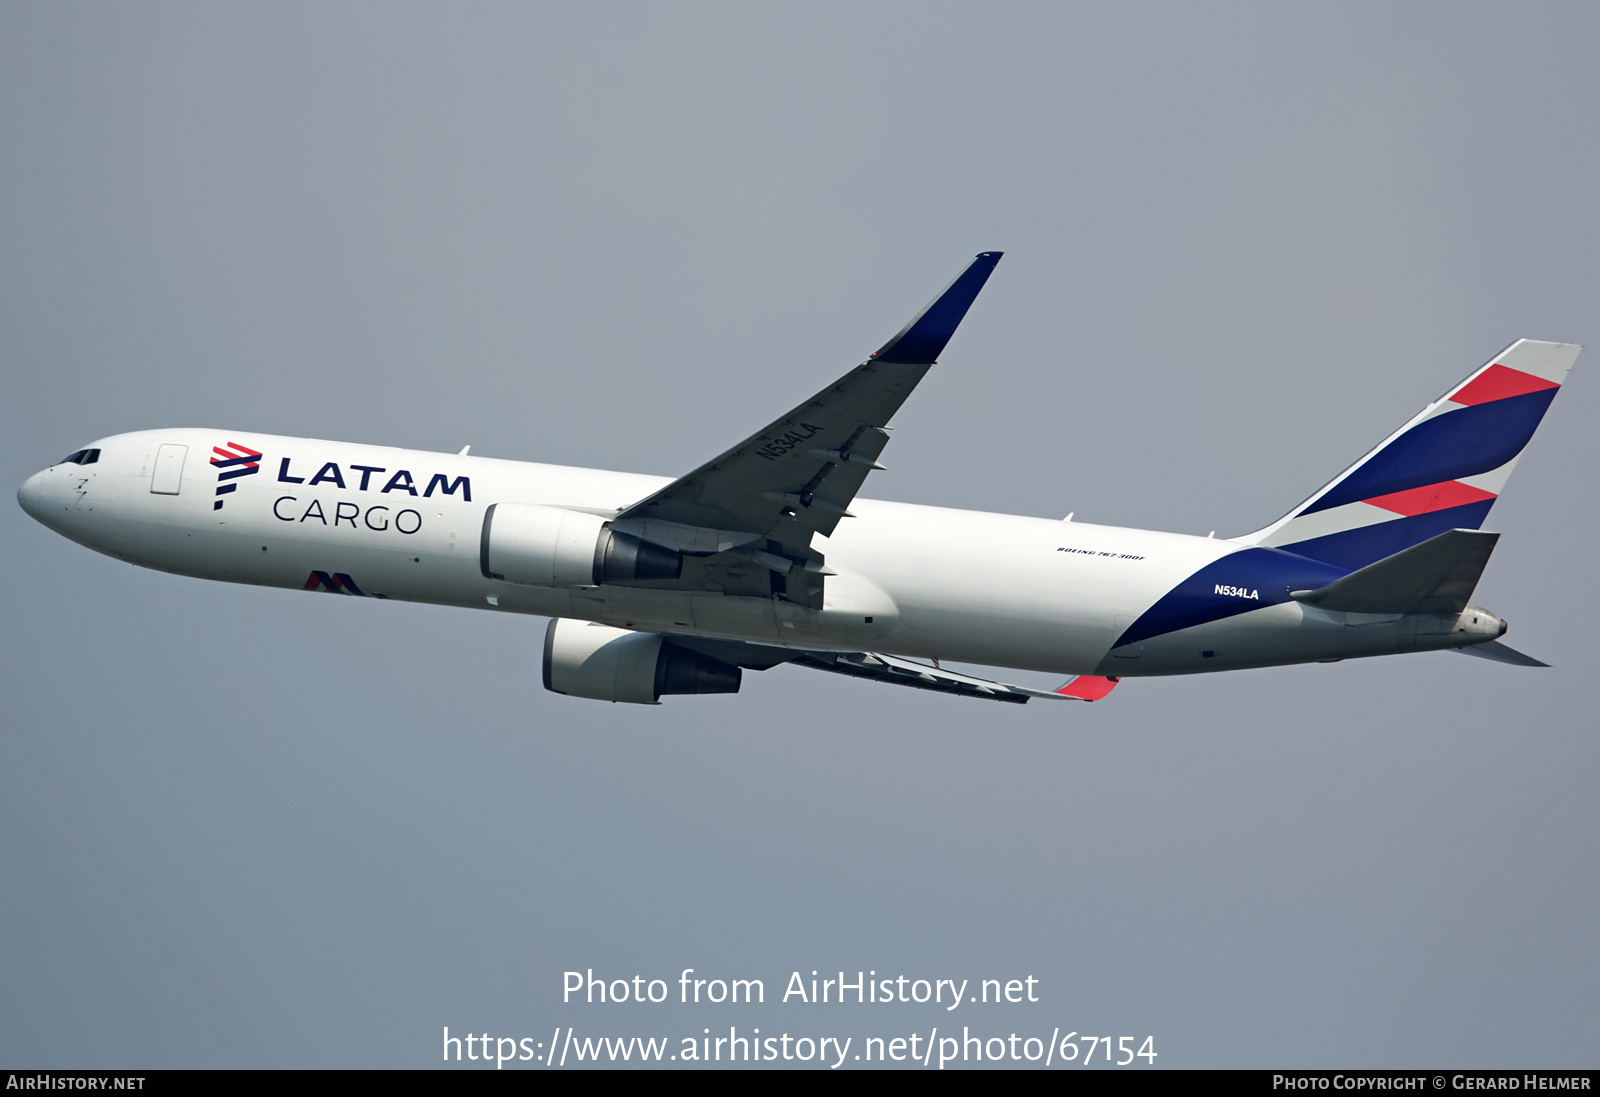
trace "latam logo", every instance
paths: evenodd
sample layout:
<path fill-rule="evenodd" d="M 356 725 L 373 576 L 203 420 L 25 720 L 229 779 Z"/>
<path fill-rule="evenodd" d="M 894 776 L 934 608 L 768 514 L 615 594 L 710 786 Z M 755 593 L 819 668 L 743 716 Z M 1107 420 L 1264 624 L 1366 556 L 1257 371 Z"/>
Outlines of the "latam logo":
<path fill-rule="evenodd" d="M 327 461 L 311 477 L 308 484 L 305 475 L 293 476 L 290 457 L 281 458 L 277 479 L 279 483 L 306 484 L 309 488 L 328 483 L 347 491 L 346 476 L 337 462 Z M 453 496 L 459 491 L 463 501 L 472 502 L 470 478 L 463 475 L 452 480 L 443 474 L 435 473 L 421 496 L 431 498 L 437 490 L 443 495 Z M 409 470 L 399 469 L 389 476 L 379 492 L 385 494 L 392 492 L 404 492 L 414 497 L 418 496 L 417 480 Z M 380 475 L 391 471 L 385 467 L 350 464 L 350 480 L 357 480 L 356 472 L 361 473 L 355 489 L 364 492 L 384 478 Z M 376 473 L 380 480 L 372 479 Z"/>
<path fill-rule="evenodd" d="M 369 595 L 359 588 L 351 576 L 346 573 L 332 573 L 313 569 L 302 588 L 307 591 L 319 591 L 365 597 L 385 598 L 384 595 L 376 593 Z"/>
<path fill-rule="evenodd" d="M 260 452 L 230 441 L 225 448 L 214 446 L 210 463 L 219 469 L 214 510 L 221 510 L 225 502 L 222 497 L 237 490 L 238 484 L 233 482 L 239 478 L 260 472 L 259 461 L 262 456 Z"/>

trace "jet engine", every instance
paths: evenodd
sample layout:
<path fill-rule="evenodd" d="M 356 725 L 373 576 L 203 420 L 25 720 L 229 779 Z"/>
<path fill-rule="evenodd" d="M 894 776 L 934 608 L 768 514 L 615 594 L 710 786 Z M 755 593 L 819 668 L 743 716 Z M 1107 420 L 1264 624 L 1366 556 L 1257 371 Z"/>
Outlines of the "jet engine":
<path fill-rule="evenodd" d="M 742 669 L 680 646 L 658 634 L 631 631 L 575 620 L 559 618 L 552 620 L 546 634 L 543 659 L 543 683 L 547 690 L 572 696 L 627 703 L 656 704 L 662 695 L 737 693 L 741 685 Z"/>
<path fill-rule="evenodd" d="M 514 503 L 491 504 L 484 517 L 480 543 L 480 566 L 483 576 L 515 583 L 551 587 L 578 587 L 679 578 L 682 570 L 682 554 L 607 528 L 605 519 L 593 514 L 545 505 Z"/>

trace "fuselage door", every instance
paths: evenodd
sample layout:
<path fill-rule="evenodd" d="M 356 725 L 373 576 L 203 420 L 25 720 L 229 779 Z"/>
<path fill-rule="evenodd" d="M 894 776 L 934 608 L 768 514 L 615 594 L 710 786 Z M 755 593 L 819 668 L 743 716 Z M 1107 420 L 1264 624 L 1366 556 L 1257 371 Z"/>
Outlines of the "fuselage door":
<path fill-rule="evenodd" d="M 155 494 L 176 495 L 180 493 L 182 473 L 188 446 L 179 444 L 162 444 L 158 451 L 152 477 L 151 492 Z"/>
<path fill-rule="evenodd" d="M 1122 659 L 1136 659 L 1142 657 L 1142 643 L 1134 642 L 1111 648 L 1110 656 Z M 1114 645 L 1135 622 L 1138 618 L 1130 616 L 1115 616 L 1113 626 L 1113 641 Z"/>

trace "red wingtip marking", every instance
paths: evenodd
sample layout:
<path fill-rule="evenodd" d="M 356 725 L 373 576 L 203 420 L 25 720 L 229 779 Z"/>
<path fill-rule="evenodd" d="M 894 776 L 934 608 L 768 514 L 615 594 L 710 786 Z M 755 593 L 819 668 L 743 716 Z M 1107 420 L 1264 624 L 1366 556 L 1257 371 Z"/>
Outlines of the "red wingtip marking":
<path fill-rule="evenodd" d="M 1557 383 L 1495 363 L 1446 399 L 1451 402 L 1468 406 L 1560 387 Z"/>
<path fill-rule="evenodd" d="M 1086 701 L 1094 701 L 1104 698 L 1114 689 L 1120 679 L 1114 676 L 1106 677 L 1079 675 L 1054 692 L 1059 695 Z"/>
<path fill-rule="evenodd" d="M 1497 498 L 1496 494 L 1455 481 L 1448 481 L 1367 499 L 1367 503 L 1404 516 L 1412 516 Z"/>

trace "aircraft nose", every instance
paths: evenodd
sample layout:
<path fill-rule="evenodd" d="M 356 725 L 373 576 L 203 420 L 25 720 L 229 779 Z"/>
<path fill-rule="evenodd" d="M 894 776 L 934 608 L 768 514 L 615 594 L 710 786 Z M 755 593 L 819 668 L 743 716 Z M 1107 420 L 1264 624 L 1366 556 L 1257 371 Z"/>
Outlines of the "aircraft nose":
<path fill-rule="evenodd" d="M 48 470 L 37 472 L 27 479 L 18 490 L 17 495 L 18 501 L 23 510 L 36 520 L 40 520 L 41 516 L 45 482 Z"/>

